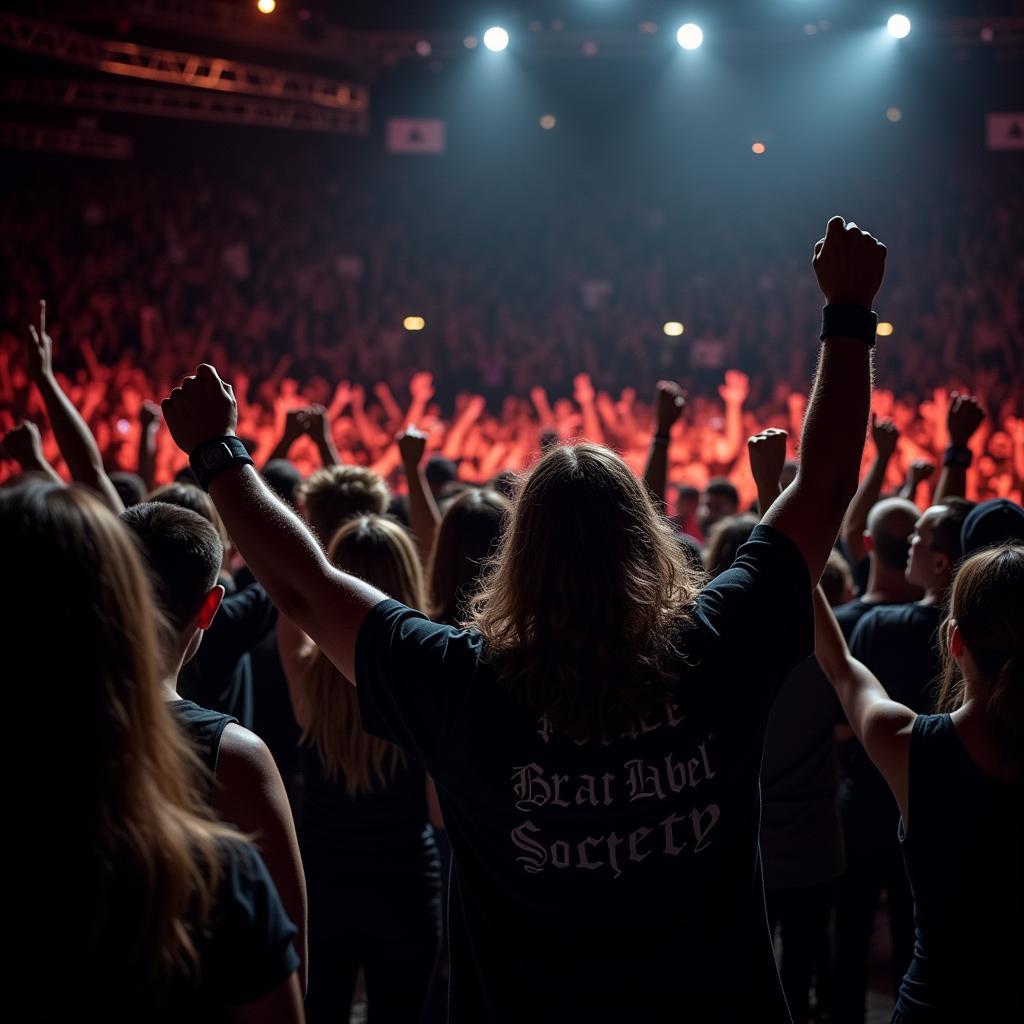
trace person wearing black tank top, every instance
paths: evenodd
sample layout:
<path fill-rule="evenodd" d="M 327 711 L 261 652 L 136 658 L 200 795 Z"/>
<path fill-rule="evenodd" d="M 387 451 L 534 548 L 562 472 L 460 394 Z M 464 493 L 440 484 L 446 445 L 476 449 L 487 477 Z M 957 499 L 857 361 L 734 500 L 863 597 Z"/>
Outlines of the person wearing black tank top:
<path fill-rule="evenodd" d="M 890 699 L 876 677 L 852 656 L 821 592 L 815 597 L 816 655 L 835 690 L 855 732 L 892 791 L 901 812 L 899 837 L 914 898 L 915 942 L 913 959 L 900 985 L 893 1024 L 981 1022 L 996 1024 L 1024 1019 L 1024 987 L 1018 973 L 1024 954 L 1021 926 L 1024 903 L 1024 792 L 1021 761 L 1024 731 L 1024 545 L 1008 544 L 983 550 L 960 565 L 952 587 L 949 613 L 941 630 L 946 667 L 938 714 L 924 715 Z"/>
<path fill-rule="evenodd" d="M 393 746 L 363 730 L 355 692 L 328 659 L 293 625 L 282 617 L 279 623 L 279 646 L 297 721 L 303 730 L 303 787 L 300 839 L 309 889 L 311 969 L 305 1010 L 310 1023 L 348 1019 L 358 970 L 363 969 L 370 1019 L 379 1024 L 403 1024 L 421 1019 L 440 953 L 440 868 L 435 840 L 427 825 L 443 828 L 433 784 L 422 768 Z M 362 515 L 349 520 L 329 543 L 328 554 L 334 563 L 416 607 L 424 604 L 423 574 L 413 542 L 399 524 L 379 515 Z"/>
<path fill-rule="evenodd" d="M 257 840 L 257 846 L 278 889 L 288 915 L 298 927 L 296 948 L 305 966 L 306 926 L 305 881 L 294 823 L 283 782 L 268 748 L 258 736 L 238 724 L 236 718 L 180 698 L 175 684 L 182 669 L 194 657 L 218 609 L 225 590 L 217 581 L 223 555 L 223 544 L 217 530 L 203 516 L 184 507 L 161 502 L 145 502 L 124 511 L 119 517 L 136 539 L 148 566 L 163 614 L 174 634 L 164 645 L 175 652 L 173 664 L 167 666 L 162 688 L 164 697 L 200 759 L 204 773 L 195 783 L 221 818 Z"/>

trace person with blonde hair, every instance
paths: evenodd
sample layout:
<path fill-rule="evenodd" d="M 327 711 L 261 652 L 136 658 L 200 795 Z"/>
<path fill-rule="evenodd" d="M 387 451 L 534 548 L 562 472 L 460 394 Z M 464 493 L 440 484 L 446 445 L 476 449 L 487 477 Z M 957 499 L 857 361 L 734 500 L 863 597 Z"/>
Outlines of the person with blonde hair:
<path fill-rule="evenodd" d="M 364 971 L 370 1018 L 377 1023 L 418 1021 L 432 981 L 440 948 L 440 879 L 436 846 L 427 824 L 441 825 L 433 785 L 423 769 L 396 746 L 363 730 L 355 691 L 328 658 L 284 618 L 279 625 L 279 645 L 296 719 L 303 731 L 301 757 L 303 775 L 300 838 L 310 898 L 310 975 L 306 1006 L 309 1022 L 347 1019 L 359 969 Z M 385 591 L 410 608 L 424 608 L 424 578 L 415 546 L 401 525 L 381 515 L 360 515 L 349 520 L 331 539 L 327 555 L 335 565 Z"/>
<path fill-rule="evenodd" d="M 957 569 L 941 634 L 945 667 L 937 714 L 920 714 L 890 697 L 877 677 L 851 654 L 822 594 L 816 597 L 816 657 L 836 691 L 849 722 L 893 794 L 900 811 L 899 834 L 914 901 L 914 955 L 899 987 L 893 1024 L 1020 1021 L 1024 1015 L 1024 1002 L 1018 974 L 1024 952 L 1019 925 L 1024 905 L 1024 789 L 1021 782 L 1024 745 L 1024 545 L 1006 544 L 972 555 Z"/>
<path fill-rule="evenodd" d="M 257 852 L 240 834 L 216 821 L 196 783 L 200 766 L 161 695 L 162 631 L 146 571 L 131 537 L 100 499 L 82 487 L 31 483 L 0 491 L 0 560 L 5 568 L 0 600 L 5 646 L 31 652 L 32 676 L 8 691 L 8 709 L 18 722 L 45 721 L 46 749 L 11 787 L 21 828 L 15 848 L 17 879 L 32 894 L 33 910 L 21 918 L 23 962 L 15 954 L 14 976 L 45 976 L 46 984 L 33 989 L 31 1019 L 66 1020 L 95 1016 L 110 1021 L 185 1021 L 214 1020 L 299 1022 L 303 1020 L 292 925 Z"/>
<path fill-rule="evenodd" d="M 356 690 L 364 728 L 397 746 L 435 779 L 454 854 L 450 903 L 451 1020 L 562 1022 L 789 1020 L 768 933 L 758 846 L 760 760 L 769 708 L 788 671 L 813 650 L 812 586 L 822 573 L 856 484 L 868 419 L 875 316 L 870 307 L 883 275 L 885 250 L 871 235 L 835 216 L 814 248 L 813 265 L 825 298 L 817 376 L 806 411 L 798 477 L 774 503 L 730 568 L 710 583 L 690 565 L 644 486 L 616 453 L 592 444 L 551 448 L 524 482 L 467 629 L 441 625 L 327 561 L 307 528 L 266 489 L 234 434 L 238 414 L 231 387 L 203 364 L 162 403 L 168 428 L 213 498 L 241 552 L 279 608 L 305 631 Z"/>

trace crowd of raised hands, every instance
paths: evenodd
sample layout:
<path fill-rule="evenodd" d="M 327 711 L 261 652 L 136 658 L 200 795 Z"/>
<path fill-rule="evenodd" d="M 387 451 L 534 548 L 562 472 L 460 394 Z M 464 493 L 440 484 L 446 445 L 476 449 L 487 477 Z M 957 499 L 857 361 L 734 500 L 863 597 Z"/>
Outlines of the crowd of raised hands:
<path fill-rule="evenodd" d="M 645 472 L 652 435 L 666 435 L 664 479 L 656 489 L 671 499 L 677 485 L 703 489 L 711 478 L 726 477 L 736 486 L 745 507 L 756 498 L 756 486 L 742 449 L 746 438 L 767 429 L 782 429 L 799 438 L 807 398 L 803 391 L 789 391 L 780 402 L 750 406 L 751 380 L 741 370 L 727 370 L 714 398 L 698 394 L 688 399 L 678 384 L 658 384 L 650 400 L 631 386 L 614 393 L 597 389 L 586 372 L 575 376 L 571 395 L 552 395 L 541 385 L 491 404 L 480 394 L 462 393 L 447 407 L 436 398 L 434 377 L 424 370 L 411 374 L 405 395 L 383 382 L 330 384 L 321 378 L 302 382 L 288 375 L 288 361 L 283 358 L 271 375 L 255 385 L 242 363 L 221 363 L 225 377 L 232 381 L 239 411 L 238 432 L 250 448 L 257 466 L 286 456 L 306 475 L 320 466 L 339 463 L 372 467 L 400 492 L 410 430 L 419 435 L 420 459 L 439 456 L 455 463 L 460 480 L 482 485 L 504 471 L 522 472 L 551 441 L 589 440 L 615 447 L 638 474 Z M 126 356 L 109 366 L 98 361 L 87 342 L 78 346 L 88 367 L 72 376 L 55 370 L 50 335 L 34 326 L 25 332 L 20 353 L 0 350 L 1 483 L 24 467 L 47 465 L 66 478 L 75 475 L 64 456 L 45 395 L 64 395 L 94 439 L 96 455 L 108 470 L 138 473 L 148 488 L 171 481 L 186 463 L 162 425 L 161 411 L 154 401 L 166 387 Z M 881 473 L 880 487 L 915 499 L 936 485 L 941 454 L 947 444 L 969 446 L 974 455 L 965 490 L 973 501 L 997 496 L 1020 499 L 1024 478 L 1024 411 L 938 388 L 918 402 L 884 389 L 874 391 L 870 436 L 862 469 Z M 788 458 L 798 455 L 791 443 Z"/>

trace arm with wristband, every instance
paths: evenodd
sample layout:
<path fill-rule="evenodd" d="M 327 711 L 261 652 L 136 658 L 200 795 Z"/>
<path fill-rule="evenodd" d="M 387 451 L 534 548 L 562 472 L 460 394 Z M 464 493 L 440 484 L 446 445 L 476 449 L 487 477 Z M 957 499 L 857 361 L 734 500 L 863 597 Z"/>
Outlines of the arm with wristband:
<path fill-rule="evenodd" d="M 948 409 L 947 422 L 949 442 L 942 459 L 942 468 L 933 498 L 933 504 L 939 505 L 948 497 L 966 497 L 967 472 L 973 461 L 973 453 L 967 445 L 985 418 L 984 409 L 975 397 L 952 392 Z"/>
<path fill-rule="evenodd" d="M 644 480 L 653 499 L 660 507 L 664 508 L 667 483 L 668 465 L 668 451 L 670 443 L 670 433 L 674 425 L 679 420 L 685 406 L 685 394 L 678 384 L 668 381 L 660 381 L 656 387 L 655 398 L 655 431 L 652 437 L 644 474 Z"/>

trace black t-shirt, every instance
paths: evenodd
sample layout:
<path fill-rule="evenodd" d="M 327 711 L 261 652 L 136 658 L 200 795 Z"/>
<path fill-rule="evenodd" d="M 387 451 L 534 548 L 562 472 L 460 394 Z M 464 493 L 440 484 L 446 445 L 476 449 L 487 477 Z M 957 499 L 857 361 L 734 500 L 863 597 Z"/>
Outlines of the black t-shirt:
<path fill-rule="evenodd" d="M 430 773 L 436 782 L 454 854 L 450 897 L 451 1017 L 452 1022 L 531 1021 L 788 1021 L 766 925 L 757 841 L 760 761 L 768 711 L 787 672 L 813 649 L 811 586 L 799 551 L 783 534 L 762 525 L 741 549 L 733 566 L 704 589 L 697 601 L 694 623 L 679 640 L 690 667 L 680 664 L 677 700 L 617 736 L 580 742 L 553 731 L 512 694 L 487 658 L 480 635 L 433 623 L 395 601 L 384 601 L 367 616 L 356 645 L 356 676 L 364 726 L 400 746 Z"/>
<path fill-rule="evenodd" d="M 226 1021 L 230 1008 L 250 1003 L 278 989 L 300 965 L 291 942 L 297 930 L 288 918 L 260 855 L 248 844 L 232 843 L 224 845 L 223 872 L 208 926 L 194 938 L 200 968 L 198 974 L 183 972 L 161 983 L 147 978 L 138 958 L 138 944 L 118 922 L 121 916 L 133 919 L 145 894 L 141 883 L 132 886 L 122 871 L 106 886 L 71 886 L 60 909 L 63 921 L 42 953 L 50 985 L 35 992 L 33 1020 L 101 1019 L 105 1021 L 187 1022 L 191 1024 Z M 106 926 L 100 935 L 83 936 L 84 922 L 96 918 L 96 907 L 85 907 L 92 899 L 103 912 Z"/>

